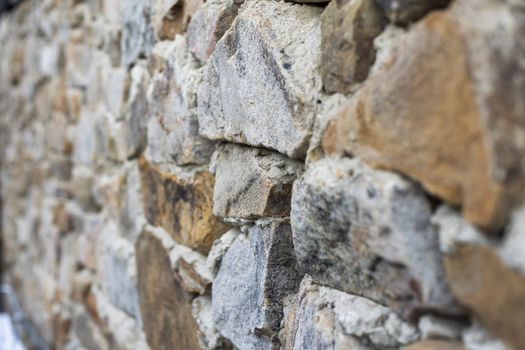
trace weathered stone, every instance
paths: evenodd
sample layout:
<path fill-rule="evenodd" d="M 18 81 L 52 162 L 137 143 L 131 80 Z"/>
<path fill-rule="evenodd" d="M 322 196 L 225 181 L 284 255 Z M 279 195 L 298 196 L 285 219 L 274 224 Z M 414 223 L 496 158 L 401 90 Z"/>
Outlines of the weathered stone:
<path fill-rule="evenodd" d="M 198 327 L 192 315 L 191 305 L 192 297 L 182 286 L 179 278 L 172 269 L 168 252 L 159 238 L 153 232 L 146 230 L 139 237 L 136 244 L 136 254 L 140 307 L 144 329 L 148 343 L 152 349 L 200 349 L 197 337 Z"/>
<path fill-rule="evenodd" d="M 150 0 L 127 0 L 123 1 L 122 16 L 123 28 L 121 45 L 122 59 L 122 63 L 126 65 L 132 64 L 135 60 L 141 56 L 148 54 L 153 46 L 154 40 L 154 35 L 150 20 L 151 11 Z"/>
<path fill-rule="evenodd" d="M 395 174 L 370 169 L 356 159 L 327 159 L 317 162 L 306 171 L 303 179 L 295 182 L 293 191 L 291 217 L 295 252 L 301 269 L 312 277 L 316 282 L 369 298 L 381 304 L 388 305 L 408 318 L 421 310 L 438 310 L 443 313 L 455 313 L 459 311 L 445 282 L 441 256 L 439 250 L 439 240 L 430 223 L 431 207 L 423 192 L 415 185 Z"/>
<path fill-rule="evenodd" d="M 213 319 L 211 298 L 208 296 L 200 296 L 195 298 L 192 305 L 192 314 L 196 321 L 199 327 L 199 342 L 202 349 L 216 350 L 225 350 L 233 348 L 229 341 L 221 336 L 216 329 Z"/>
<path fill-rule="evenodd" d="M 419 335 L 416 328 L 400 319 L 394 312 L 387 308 L 364 298 L 314 284 L 308 276 L 305 278 L 284 323 L 283 350 L 302 349 L 397 349 L 402 345 L 410 343 L 418 339 Z"/>
<path fill-rule="evenodd" d="M 206 262 L 206 267 L 208 270 L 212 279 L 216 276 L 220 267 L 223 258 L 225 254 L 233 243 L 237 238 L 240 232 L 236 227 L 223 234 L 219 239 L 215 240 L 208 254 Z"/>
<path fill-rule="evenodd" d="M 227 230 L 227 226 L 216 219 L 212 212 L 212 194 L 214 183 L 214 178 L 212 174 L 202 168 L 191 171 L 181 169 L 176 173 L 170 172 L 149 163 L 145 158 L 140 158 L 139 163 L 141 177 L 145 214 L 147 219 L 151 224 L 163 227 L 178 243 L 204 252 L 208 251 L 214 240 Z"/>
<path fill-rule="evenodd" d="M 300 277 L 296 268 L 296 261 L 294 257 L 290 225 L 285 221 L 261 222 L 250 229 L 247 236 L 243 234 L 239 235 L 222 260 L 221 266 L 212 286 L 213 319 L 219 332 L 233 343 L 238 349 L 273 349 L 282 316 L 282 301 L 285 296 L 296 291 L 298 286 Z"/>
<path fill-rule="evenodd" d="M 391 22 L 400 25 L 407 25 L 411 22 L 416 21 L 420 19 L 432 10 L 446 7 L 450 2 L 450 0 L 375 0 L 377 2 Z"/>
<path fill-rule="evenodd" d="M 216 179 L 214 190 L 214 214 L 220 217 L 226 217 L 246 219 L 254 219 L 262 217 L 282 217 L 289 216 L 291 195 L 293 182 L 302 172 L 302 163 L 272 151 L 228 144 L 220 147 L 217 154 Z"/>
<path fill-rule="evenodd" d="M 422 316 L 419 320 L 418 327 L 420 331 L 421 335 L 423 339 L 444 339 L 455 340 L 461 338 L 461 333 L 465 325 L 459 320 L 449 319 L 430 314 Z"/>
<path fill-rule="evenodd" d="M 480 108 L 479 99 L 485 105 L 489 102 L 480 79 L 473 80 L 473 75 L 482 75 L 479 70 L 491 70 L 486 61 L 476 62 L 479 56 L 496 55 L 498 45 L 488 39 L 494 31 L 486 29 L 479 34 L 490 42 L 484 42 L 485 46 L 469 53 L 465 44 L 471 36 L 478 42 L 478 38 L 460 29 L 480 19 L 474 15 L 463 18 L 459 9 L 457 13 L 449 11 L 432 14 L 419 23 L 407 34 L 387 67 L 373 77 L 352 99 L 326 130 L 323 145 L 327 154 L 344 153 L 355 154 L 374 166 L 399 171 L 420 181 L 428 191 L 455 205 L 461 205 L 465 216 L 469 221 L 486 229 L 499 229 L 508 216 L 510 207 L 521 201 L 523 182 L 522 171 L 515 167 L 522 162 L 516 150 L 522 147 L 517 135 L 525 131 L 518 117 L 503 117 L 506 113 L 489 113 L 485 107 Z M 518 111 L 521 105 L 516 95 L 518 87 L 507 94 L 508 106 L 513 112 Z M 511 16 L 497 4 L 492 4 L 499 9 L 496 22 L 500 23 L 504 15 Z M 504 130 L 517 137 L 501 139 L 493 134 Z M 488 127 L 487 123 L 502 123 L 502 128 Z M 511 42 L 519 37 L 508 30 Z M 512 165 L 497 159 L 513 159 Z M 516 74 L 522 71 L 520 67 L 515 67 Z M 497 147 L 500 152 L 494 153 L 493 147 Z M 514 169 L 512 177 L 509 169 Z M 507 24 L 502 28 L 513 27 Z M 500 176 L 502 172 L 509 176 Z"/>
<path fill-rule="evenodd" d="M 152 20 L 156 36 L 160 40 L 171 40 L 175 39 L 176 35 L 184 33 L 189 23 L 196 11 L 200 8 L 203 3 L 203 0 L 153 0 L 153 7 Z"/>
<path fill-rule="evenodd" d="M 497 254 L 488 247 L 463 245 L 458 247 L 445 258 L 445 265 L 451 289 L 463 305 L 473 310 L 490 332 L 499 337 L 516 349 L 525 348 L 525 336 L 522 331 L 522 326 L 525 321 L 525 277 L 505 266 Z"/>
<path fill-rule="evenodd" d="M 466 349 L 485 350 L 510 350 L 505 344 L 488 333 L 479 323 L 474 320 L 473 325 L 467 329 L 463 333 L 463 340 Z"/>
<path fill-rule="evenodd" d="M 199 126 L 201 134 L 211 139 L 229 141 L 274 149 L 293 158 L 304 158 L 315 116 L 321 88 L 319 70 L 320 54 L 319 41 L 321 8 L 295 5 L 282 2 L 261 2 L 253 1 L 247 3 L 237 17 L 232 26 L 219 42 L 204 71 L 204 79 L 198 91 Z"/>
<path fill-rule="evenodd" d="M 189 50 L 201 63 L 205 63 L 214 50 L 217 43 L 220 40 L 235 18 L 239 9 L 239 5 L 229 0 L 211 0 L 206 2 L 196 11 L 188 25 L 186 37 Z"/>
<path fill-rule="evenodd" d="M 148 93 L 153 115 L 148 124 L 148 145 L 146 152 L 148 158 L 157 163 L 173 161 L 178 165 L 199 164 L 204 164 L 208 162 L 214 148 L 214 143 L 200 136 L 197 115 L 197 104 L 196 91 L 200 78 L 197 63 L 188 51 L 184 38 L 179 36 L 172 42 L 160 42 L 154 48 L 150 60 L 150 66 L 153 76 L 153 82 Z"/>
<path fill-rule="evenodd" d="M 375 59 L 374 39 L 381 33 L 386 22 L 380 9 L 374 1 L 364 0 L 353 0 L 351 1 L 331 1 L 323 13 L 321 19 L 321 72 L 325 91 L 347 93 L 351 92 L 352 84 L 359 83 L 367 78 L 369 70 Z"/>
<path fill-rule="evenodd" d="M 442 340 L 427 340 L 425 341 L 417 342 L 405 348 L 405 350 L 466 350 L 462 343 L 458 342 L 454 342 Z"/>

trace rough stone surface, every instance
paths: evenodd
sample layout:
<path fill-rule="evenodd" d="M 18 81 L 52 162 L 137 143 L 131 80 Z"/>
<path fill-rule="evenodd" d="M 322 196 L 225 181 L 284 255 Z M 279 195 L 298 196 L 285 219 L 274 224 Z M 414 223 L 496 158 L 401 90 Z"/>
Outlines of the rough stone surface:
<path fill-rule="evenodd" d="M 297 271 L 296 261 L 294 257 L 290 225 L 285 221 L 272 221 L 257 224 L 250 229 L 247 235 L 241 234 L 234 242 L 222 260 L 221 266 L 212 286 L 212 296 L 213 318 L 220 333 L 231 341 L 238 349 L 273 349 L 277 341 L 276 336 L 282 316 L 282 299 L 288 294 L 294 293 L 298 287 L 300 277 Z"/>
<path fill-rule="evenodd" d="M 186 38 L 189 49 L 201 63 L 205 63 L 214 50 L 217 43 L 220 40 L 235 18 L 238 12 L 239 5 L 229 0 L 211 0 L 205 2 L 194 14 L 188 26 Z"/>
<path fill-rule="evenodd" d="M 282 217 L 289 216 L 293 181 L 302 173 L 303 163 L 288 158 L 278 153 L 262 149 L 257 149 L 234 145 L 224 145 L 218 149 L 216 172 L 216 180 L 214 190 L 214 214 L 220 217 L 228 217 L 246 219 L 254 219 L 264 217 Z"/>
<path fill-rule="evenodd" d="M 350 1 L 331 1 L 323 13 L 321 19 L 321 71 L 324 90 L 331 93 L 336 92 L 349 93 L 353 84 L 361 82 L 367 78 L 369 70 L 375 59 L 374 39 L 381 33 L 386 22 L 380 9 L 374 1 L 362 0 L 354 0 Z"/>
<path fill-rule="evenodd" d="M 515 169 L 515 176 L 503 178 L 497 174 L 522 163 L 514 152 L 522 143 L 516 139 L 506 138 L 506 149 L 502 138 L 496 138 L 500 129 L 489 127 L 486 122 L 498 124 L 497 119 L 506 127 L 514 124 L 516 136 L 522 131 L 518 117 L 507 119 L 480 106 L 479 100 L 485 105 L 490 102 L 483 89 L 483 81 L 474 78 L 487 68 L 486 61 L 477 62 L 475 56 L 495 55 L 498 49 L 496 44 L 490 46 L 485 40 L 483 50 L 470 53 L 465 45 L 471 37 L 479 39 L 455 23 L 465 22 L 464 26 L 471 26 L 480 21 L 473 16 L 461 16 L 461 11 L 454 12 L 449 11 L 430 15 L 420 22 L 408 33 L 386 69 L 369 81 L 340 112 L 325 134 L 323 146 L 329 154 L 345 152 L 357 155 L 372 165 L 399 171 L 420 181 L 428 191 L 453 204 L 462 206 L 463 212 L 469 221 L 486 229 L 499 229 L 508 217 L 510 208 L 522 199 L 521 192 L 522 183 L 521 170 Z M 521 102 L 513 95 L 508 95 L 510 110 L 518 110 Z M 503 28 L 509 31 L 510 41 L 516 40 L 517 36 L 507 29 L 516 27 L 511 19 Z M 501 166 L 499 159 L 514 158 L 513 166 Z M 500 11 L 498 16 L 511 16 L 500 6 L 493 4 Z M 477 34 L 487 40 L 493 31 L 482 32 Z M 518 54 L 511 52 L 512 57 L 519 59 Z M 493 153 L 493 147 L 498 147 L 499 153 Z M 442 62 L 447 62 L 446 69 L 442 69 Z M 522 69 L 517 65 L 514 72 L 518 72 Z"/>
<path fill-rule="evenodd" d="M 416 21 L 426 15 L 429 11 L 446 7 L 449 4 L 450 0 L 375 0 L 379 5 L 392 23 L 403 25 L 407 25 L 411 22 Z"/>
<path fill-rule="evenodd" d="M 172 42 L 160 42 L 153 48 L 150 68 L 153 72 L 153 82 L 148 93 L 153 115 L 148 124 L 148 147 L 146 151 L 148 158 L 157 163 L 173 161 L 177 164 L 182 165 L 207 163 L 213 151 L 213 142 L 199 136 L 198 131 L 196 89 L 201 77 L 197 69 L 197 64 L 188 51 L 184 38 L 179 36 Z"/>
<path fill-rule="evenodd" d="M 418 332 L 412 325 L 403 321 L 391 310 L 364 298 L 314 284 L 308 276 L 301 282 L 301 287 L 284 322 L 284 331 L 287 336 L 282 349 L 364 349 L 397 349 L 401 346 L 412 342 L 418 339 Z"/>
<path fill-rule="evenodd" d="M 454 342 L 439 340 L 426 340 L 428 341 L 423 341 L 415 343 L 407 347 L 406 346 L 406 350 L 467 350 L 460 342 Z"/>
<path fill-rule="evenodd" d="M 213 175 L 204 169 L 199 169 L 186 173 L 182 172 L 178 173 L 166 171 L 148 162 L 145 158 L 140 158 L 139 163 L 141 177 L 145 214 L 147 219 L 151 224 L 163 227 L 177 242 L 200 251 L 207 251 L 215 239 L 227 230 L 227 226 L 216 219 L 212 212 L 213 203 L 212 201 L 214 181 Z"/>
<path fill-rule="evenodd" d="M 191 313 L 191 305 L 192 299 L 191 295 L 183 289 L 179 278 L 172 269 L 168 252 L 164 246 L 161 238 L 157 237 L 153 232 L 146 230 L 141 235 L 136 244 L 136 252 L 139 296 L 141 312 L 148 343 L 152 349 L 200 349 L 197 334 L 198 327 Z"/>
<path fill-rule="evenodd" d="M 212 139 L 229 141 L 273 149 L 294 158 L 304 158 L 315 116 L 319 92 L 321 87 L 319 74 L 320 48 L 319 42 L 320 24 L 319 16 L 321 9 L 316 7 L 300 6 L 282 2 L 273 2 L 269 3 L 253 1 L 246 3 L 229 30 L 218 43 L 204 74 L 204 80 L 198 92 L 199 126 L 201 134 Z M 299 26 L 301 31 L 292 30 Z"/>
<path fill-rule="evenodd" d="M 203 4 L 203 0 L 153 0 L 152 19 L 156 37 L 160 40 L 174 40 L 177 34 L 184 33 L 188 24 L 195 13 Z"/>
<path fill-rule="evenodd" d="M 200 296 L 195 298 L 192 305 L 192 313 L 199 327 L 199 342 L 202 349 L 219 349 L 223 350 L 228 349 L 233 349 L 231 343 L 220 335 L 216 329 L 213 319 L 211 298 L 208 296 Z"/>
<path fill-rule="evenodd" d="M 341 159 L 327 159 L 315 163 L 305 174 L 303 179 L 295 183 L 293 192 L 291 218 L 295 251 L 300 267 L 317 282 L 372 299 L 377 302 L 388 305 L 408 318 L 419 309 L 432 309 L 444 312 L 457 312 L 453 299 L 444 280 L 444 276 L 438 238 L 430 223 L 431 210 L 430 205 L 423 193 L 418 187 L 394 174 L 372 170 L 357 160 Z"/>
<path fill-rule="evenodd" d="M 150 0 L 130 0 L 128 1 L 123 1 L 122 16 L 123 25 L 121 51 L 122 49 L 122 63 L 127 65 L 132 64 L 138 58 L 149 53 L 154 43 L 154 35 L 150 20 L 151 12 Z"/>

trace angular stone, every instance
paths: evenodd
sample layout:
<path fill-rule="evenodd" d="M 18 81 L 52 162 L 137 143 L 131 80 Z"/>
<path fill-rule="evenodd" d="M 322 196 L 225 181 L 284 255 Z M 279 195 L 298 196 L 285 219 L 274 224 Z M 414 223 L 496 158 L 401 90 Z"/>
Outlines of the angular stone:
<path fill-rule="evenodd" d="M 406 317 L 417 316 L 418 311 L 431 310 L 455 314 L 459 312 L 445 281 L 438 239 L 430 223 L 431 207 L 423 192 L 418 187 L 395 174 L 371 169 L 356 159 L 326 159 L 317 162 L 306 171 L 303 179 L 295 182 L 293 191 L 291 217 L 295 252 L 301 269 L 312 277 L 314 281 L 354 294 L 360 295 L 392 308 Z"/>
<path fill-rule="evenodd" d="M 201 164 L 207 163 L 214 149 L 214 143 L 200 136 L 197 115 L 197 100 L 196 95 L 197 85 L 200 80 L 200 72 L 196 62 L 188 51 L 184 38 L 179 36 L 172 42 L 160 42 L 154 48 L 150 60 L 150 67 L 153 77 L 153 81 L 148 94 L 151 107 L 152 115 L 148 125 L 148 146 L 146 150 L 147 157 L 156 163 L 175 161 L 178 165 Z"/>
<path fill-rule="evenodd" d="M 127 65 L 132 64 L 136 59 L 149 53 L 154 44 L 154 35 L 150 20 L 151 11 L 150 0 L 125 0 L 122 5 L 122 22 L 123 26 L 121 46 L 122 58 L 122 64 Z"/>
<path fill-rule="evenodd" d="M 253 1 L 247 3 L 228 31 L 218 43 L 205 69 L 203 82 L 198 91 L 199 126 L 201 135 L 214 140 L 223 140 L 274 149 L 293 158 L 304 158 L 316 113 L 321 85 L 319 72 L 320 56 L 319 40 L 321 8 L 295 5 L 282 2 L 259 2 Z"/>
<path fill-rule="evenodd" d="M 427 340 L 425 341 L 418 342 L 406 347 L 406 350 L 466 350 L 463 344 L 459 342 L 454 342 L 442 340 Z"/>
<path fill-rule="evenodd" d="M 214 190 L 214 214 L 221 217 L 248 219 L 254 219 L 262 217 L 282 217 L 289 216 L 291 195 L 293 182 L 302 172 L 303 164 L 273 151 L 228 144 L 219 148 L 216 160 L 216 180 Z"/>
<path fill-rule="evenodd" d="M 382 9 L 391 22 L 396 24 L 405 26 L 412 22 L 416 21 L 420 19 L 432 10 L 444 8 L 450 3 L 450 0 L 376 0 L 376 1 Z"/>
<path fill-rule="evenodd" d="M 492 334 L 499 337 L 512 347 L 518 349 L 525 348 L 525 336 L 522 331 L 522 327 L 525 322 L 525 277 L 504 265 L 498 255 L 488 247 L 469 245 L 458 246 L 446 259 L 445 264 L 448 279 L 452 290 L 461 303 L 473 311 Z"/>
<path fill-rule="evenodd" d="M 152 349 L 200 349 L 197 337 L 198 327 L 192 315 L 191 305 L 192 299 L 191 294 L 185 291 L 180 282 L 179 276 L 172 271 L 169 255 L 161 240 L 152 232 L 146 230 L 139 237 L 136 244 L 136 254 L 140 307 L 144 329 L 148 343 Z"/>
<path fill-rule="evenodd" d="M 386 22 L 380 9 L 374 1 L 364 0 L 354 0 L 350 1 L 331 1 L 321 16 L 321 72 L 324 90 L 331 93 L 337 92 L 346 93 L 351 92 L 352 84 L 359 83 L 367 78 L 369 70 L 375 59 L 374 39 L 381 33 Z"/>
<path fill-rule="evenodd" d="M 219 350 L 224 350 L 233 349 L 231 343 L 220 335 L 216 329 L 212 314 L 212 307 L 211 298 L 208 296 L 200 296 L 195 298 L 192 305 L 192 314 L 196 321 L 199 327 L 199 342 L 202 349 Z"/>
<path fill-rule="evenodd" d="M 286 350 L 299 349 L 360 349 L 364 350 L 381 349 L 397 349 L 418 339 L 419 335 L 416 328 L 400 319 L 392 310 L 364 298 L 312 283 L 309 277 L 304 278 L 301 287 L 284 322 L 283 343 L 282 349 Z"/>
<path fill-rule="evenodd" d="M 524 152 L 518 153 L 525 133 L 518 112 L 523 106 L 517 97 L 518 91 L 525 91 L 518 85 L 512 85 L 505 99 L 512 116 L 507 118 L 505 113 L 492 113 L 487 104 L 491 103 L 482 86 L 494 86 L 494 79 L 488 85 L 473 77 L 494 66 L 480 58 L 498 53 L 496 42 L 490 39 L 496 31 L 492 22 L 478 34 L 484 39 L 484 46 L 478 45 L 478 50 L 469 53 L 465 43 L 480 42 L 477 36 L 460 28 L 479 22 L 479 11 L 467 16 L 450 11 L 431 14 L 410 30 L 387 66 L 367 83 L 338 114 L 324 135 L 323 145 L 327 154 L 342 153 L 355 154 L 374 166 L 396 170 L 420 181 L 428 191 L 450 203 L 461 206 L 464 214 L 469 221 L 485 229 L 499 229 L 508 217 L 510 208 L 520 201 L 524 179 L 519 165 Z M 513 27 L 514 21 L 503 22 L 503 18 L 510 17 L 508 9 L 499 3 L 490 5 L 498 9 L 494 20 L 503 28 Z M 511 43 L 520 36 L 508 30 L 501 30 L 508 34 Z M 514 70 L 519 77 L 523 70 L 516 66 Z M 498 137 L 503 130 L 512 137 Z M 510 51 L 511 58 L 518 59 L 518 53 Z M 511 72 L 510 62 L 505 61 Z"/>
<path fill-rule="evenodd" d="M 225 254 L 233 243 L 237 238 L 240 233 L 239 229 L 233 228 L 225 233 L 219 238 L 215 240 L 208 254 L 206 262 L 206 267 L 209 272 L 212 279 L 216 276 L 220 267 L 223 258 Z"/>
<path fill-rule="evenodd" d="M 300 277 L 296 268 L 296 261 L 294 257 L 290 225 L 286 221 L 260 222 L 249 230 L 248 235 L 240 234 L 223 258 L 220 269 L 212 285 L 212 296 L 213 318 L 217 328 L 221 334 L 230 340 L 238 349 L 273 349 L 282 316 L 282 300 L 288 294 L 294 293 L 298 287 Z"/>
<path fill-rule="evenodd" d="M 238 13 L 239 5 L 229 0 L 210 0 L 206 2 L 196 11 L 188 25 L 186 37 L 188 47 L 198 61 L 205 63 L 214 50 L 217 43 L 222 37 L 226 31 L 231 25 Z"/>
<path fill-rule="evenodd" d="M 145 214 L 147 219 L 151 224 L 163 227 L 178 243 L 203 252 L 207 252 L 215 239 L 227 230 L 227 226 L 219 221 L 212 213 L 212 194 L 214 183 L 214 176 L 204 169 L 187 170 L 179 168 L 176 173 L 168 171 L 162 167 L 158 167 L 151 164 L 144 158 L 140 158 L 139 163 Z"/>
<path fill-rule="evenodd" d="M 177 34 L 183 34 L 196 11 L 203 5 L 203 0 L 154 0 L 153 3 L 152 16 L 152 20 L 156 36 L 160 40 L 174 40 Z"/>

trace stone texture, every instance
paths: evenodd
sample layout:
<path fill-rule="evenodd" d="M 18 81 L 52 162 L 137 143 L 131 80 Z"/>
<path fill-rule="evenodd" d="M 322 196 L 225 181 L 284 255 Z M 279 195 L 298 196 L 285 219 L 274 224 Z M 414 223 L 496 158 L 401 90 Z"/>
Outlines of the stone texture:
<path fill-rule="evenodd" d="M 427 340 L 425 341 L 418 342 L 406 347 L 406 350 L 466 350 L 462 343 L 458 342 L 453 342 L 441 340 Z"/>
<path fill-rule="evenodd" d="M 228 144 L 220 147 L 216 159 L 216 180 L 214 190 L 214 214 L 220 217 L 228 217 L 246 219 L 254 219 L 262 217 L 282 217 L 289 216 L 291 195 L 293 182 L 302 172 L 303 166 L 301 162 L 290 159 L 278 153 L 267 150 Z"/>
<path fill-rule="evenodd" d="M 461 206 L 464 214 L 470 222 L 489 230 L 500 229 L 509 214 L 509 208 L 521 200 L 523 178 L 519 169 L 520 157 L 514 151 L 521 147 L 521 142 L 513 138 L 498 138 L 498 144 L 494 140 L 500 131 L 513 125 L 513 135 L 519 135 L 523 129 L 518 118 L 500 116 L 507 113 L 491 113 L 484 105 L 490 103 L 480 79 L 472 79 L 477 75 L 483 75 L 480 71 L 488 68 L 488 61 L 478 60 L 477 56 L 496 55 L 498 45 L 488 43 L 491 30 L 478 31 L 480 38 L 460 28 L 480 22 L 474 15 L 462 16 L 461 10 L 431 14 L 415 26 L 402 41 L 387 67 L 368 82 L 337 115 L 325 133 L 323 145 L 327 154 L 344 153 L 357 155 L 374 166 L 396 170 L 420 181 L 428 191 L 452 204 Z M 507 99 L 510 110 L 517 111 L 522 103 L 511 93 Z M 469 52 L 464 43 L 483 39 L 484 46 L 478 45 L 478 51 Z M 501 5 L 493 4 L 499 11 L 495 21 L 501 24 L 504 16 L 511 16 Z M 508 27 L 514 28 L 512 20 L 504 25 L 502 31 L 508 31 L 511 43 L 518 38 Z M 502 166 L 502 160 L 514 159 L 513 165 Z M 513 168 L 515 176 L 499 176 Z M 502 130 L 489 126 L 501 123 Z M 509 52 L 515 59 L 519 57 L 516 52 Z M 520 72 L 521 68 L 516 66 L 514 72 Z M 494 146 L 500 151 L 494 153 Z"/>
<path fill-rule="evenodd" d="M 403 321 L 391 310 L 364 298 L 314 284 L 309 277 L 305 278 L 284 322 L 283 343 L 283 349 L 287 350 L 296 349 L 358 349 L 366 350 L 371 349 L 397 349 L 402 345 L 418 340 L 419 335 L 415 327 Z"/>
<path fill-rule="evenodd" d="M 247 235 L 242 234 L 236 239 L 223 258 L 219 271 L 212 285 L 212 298 L 213 318 L 220 333 L 231 341 L 238 349 L 273 349 L 277 342 L 276 336 L 282 316 L 282 299 L 287 295 L 296 291 L 299 283 L 299 277 L 296 267 L 296 261 L 294 257 L 290 225 L 285 221 L 272 221 L 260 223 L 250 229 Z"/>
<path fill-rule="evenodd" d="M 211 0 L 205 2 L 194 14 L 188 25 L 186 38 L 189 49 L 200 63 L 205 63 L 214 50 L 217 43 L 222 37 L 226 31 L 230 26 L 238 13 L 239 5 L 227 0 Z"/>
<path fill-rule="evenodd" d="M 405 26 L 412 22 L 419 20 L 429 12 L 436 9 L 440 9 L 445 7 L 449 4 L 450 0 L 376 0 L 376 1 L 382 9 L 391 22 L 396 24 Z"/>
<path fill-rule="evenodd" d="M 464 245 L 455 249 L 454 253 L 447 256 L 445 263 L 448 278 L 452 290 L 459 300 L 476 314 L 491 333 L 499 337 L 514 348 L 519 349 L 525 347 L 525 338 L 522 331 L 522 326 L 525 321 L 525 277 L 504 265 L 498 255 L 489 248 L 480 246 L 470 246 Z"/>
<path fill-rule="evenodd" d="M 208 296 L 200 296 L 195 298 L 192 305 L 192 314 L 196 321 L 199 327 L 199 343 L 202 349 L 220 350 L 233 349 L 231 343 L 220 335 L 216 329 L 213 319 L 211 298 Z"/>
<path fill-rule="evenodd" d="M 121 46 L 122 56 L 122 63 L 126 65 L 132 64 L 136 59 L 149 53 L 153 45 L 154 39 L 154 35 L 150 17 L 151 11 L 150 0 L 127 0 L 122 2 L 122 19 L 123 25 Z"/>
<path fill-rule="evenodd" d="M 386 22 L 380 9 L 374 1 L 364 0 L 354 0 L 350 1 L 331 1 L 323 13 L 321 19 L 321 71 L 324 90 L 331 93 L 337 92 L 350 93 L 353 84 L 361 82 L 367 78 L 369 70 L 375 59 L 374 39 L 381 33 Z"/>
<path fill-rule="evenodd" d="M 295 252 L 301 269 L 312 277 L 316 282 L 369 298 L 381 304 L 388 305 L 406 317 L 410 317 L 423 310 L 438 310 L 442 313 L 458 313 L 457 308 L 445 282 L 438 238 L 430 223 L 431 207 L 424 194 L 417 186 L 394 174 L 370 169 L 356 159 L 326 159 L 315 163 L 305 173 L 304 178 L 294 184 L 291 217 Z"/>
<path fill-rule="evenodd" d="M 152 349 L 200 349 L 197 337 L 198 326 L 192 316 L 191 306 L 192 296 L 182 288 L 179 277 L 172 270 L 168 252 L 165 248 L 161 239 L 152 232 L 146 230 L 140 235 L 136 245 L 136 252 L 138 279 L 138 285 L 141 314 L 148 343 Z"/>
<path fill-rule="evenodd" d="M 150 59 L 150 69 L 154 78 L 148 93 L 148 98 L 152 108 L 152 117 L 149 121 L 148 128 L 148 147 L 146 151 L 148 158 L 157 163 L 174 161 L 178 165 L 203 164 L 208 162 L 213 150 L 214 143 L 198 135 L 199 126 L 197 118 L 197 104 L 196 93 L 197 85 L 200 81 L 200 74 L 197 68 L 197 64 L 189 52 L 183 37 L 179 36 L 172 42 L 160 42 L 153 49 Z"/>
<path fill-rule="evenodd" d="M 161 226 L 179 243 L 206 253 L 209 249 L 214 240 L 227 230 L 227 226 L 216 219 L 212 212 L 212 197 L 214 181 L 213 175 L 204 169 L 198 169 L 185 174 L 181 168 L 179 174 L 170 172 L 149 163 L 145 158 L 141 158 L 139 162 L 145 213 L 147 219 L 151 224 Z"/>
<path fill-rule="evenodd" d="M 175 39 L 176 35 L 184 33 L 190 21 L 195 14 L 196 11 L 202 6 L 203 2 L 202 0 L 153 0 L 152 21 L 156 37 L 160 40 L 171 40 Z"/>
<path fill-rule="evenodd" d="M 319 66 L 320 58 L 319 38 L 320 24 L 319 16 L 321 8 L 295 5 L 282 2 L 261 2 L 253 1 L 246 3 L 230 29 L 217 44 L 215 51 L 205 69 L 203 82 L 198 90 L 199 126 L 201 134 L 211 139 L 229 141 L 273 149 L 294 158 L 304 158 L 315 116 L 320 88 Z"/>

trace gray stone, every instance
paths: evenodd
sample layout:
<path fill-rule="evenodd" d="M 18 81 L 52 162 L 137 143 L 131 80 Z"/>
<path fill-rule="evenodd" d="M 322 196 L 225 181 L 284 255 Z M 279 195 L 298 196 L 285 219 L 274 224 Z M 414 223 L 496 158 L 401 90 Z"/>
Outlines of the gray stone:
<path fill-rule="evenodd" d="M 293 181 L 302 173 L 303 163 L 269 150 L 252 148 L 236 145 L 228 144 L 220 147 L 217 154 L 216 178 L 214 190 L 214 215 L 221 217 L 229 217 L 245 219 L 254 219 L 262 217 L 282 217 L 289 216 Z"/>
<path fill-rule="evenodd" d="M 401 25 L 407 25 L 411 22 L 419 20 L 429 12 L 429 11 L 446 7 L 451 0 L 375 0 L 381 7 L 391 22 Z"/>
<path fill-rule="evenodd" d="M 334 289 L 314 284 L 310 277 L 306 276 L 297 295 L 284 323 L 283 342 L 283 350 L 326 349 L 357 349 L 361 350 L 384 349 L 397 349 L 401 346 L 417 340 L 419 336 L 417 329 L 412 325 L 403 321 L 391 310 L 362 297 L 345 293 Z"/>
<path fill-rule="evenodd" d="M 211 298 L 208 296 L 199 296 L 193 300 L 192 307 L 192 314 L 196 321 L 199 329 L 199 343 L 202 349 L 213 350 L 224 350 L 233 348 L 229 341 L 221 336 L 216 329 L 213 319 Z"/>
<path fill-rule="evenodd" d="M 154 36 L 153 29 L 150 22 L 150 13 L 151 11 L 150 0 L 127 0 L 123 2 L 122 17 L 123 26 L 121 47 L 122 57 L 122 63 L 126 65 L 132 64 L 136 59 L 149 53 L 154 44 Z"/>
<path fill-rule="evenodd" d="M 425 339 L 433 338 L 436 339 L 460 339 L 462 334 L 463 329 L 465 325 L 459 321 L 452 319 L 448 319 L 431 314 L 427 314 L 422 316 L 419 321 L 418 326 L 421 333 L 422 338 Z"/>
<path fill-rule="evenodd" d="M 199 127 L 197 116 L 197 103 L 195 91 L 200 80 L 200 74 L 197 63 L 188 51 L 184 37 L 178 36 L 173 42 L 160 42 L 154 47 L 150 61 L 150 68 L 153 72 L 152 84 L 148 93 L 153 115 L 148 124 L 148 145 L 146 152 L 149 159 L 156 163 L 168 162 L 173 161 L 178 165 L 201 164 L 207 163 L 214 149 L 214 143 L 198 135 Z"/>
<path fill-rule="evenodd" d="M 282 2 L 266 2 L 250 1 L 244 6 L 231 27 L 218 43 L 205 69 L 203 82 L 198 91 L 198 113 L 200 133 L 206 137 L 216 140 L 224 140 L 273 149 L 294 158 L 304 158 L 317 110 L 321 85 L 319 70 L 320 54 L 320 18 L 321 8 L 296 5 Z"/>
<path fill-rule="evenodd" d="M 219 238 L 214 241 L 212 246 L 208 254 L 206 261 L 206 267 L 213 279 L 217 274 L 219 269 L 223 258 L 225 254 L 233 243 L 237 238 L 240 232 L 237 228 L 233 228 L 225 233 Z"/>
<path fill-rule="evenodd" d="M 194 14 L 188 26 L 186 37 L 189 50 L 201 63 L 205 63 L 214 50 L 217 43 L 222 37 L 226 31 L 230 26 L 238 13 L 239 5 L 234 3 L 230 0 L 209 0 L 203 4 L 199 10 Z"/>
<path fill-rule="evenodd" d="M 276 344 L 276 336 L 282 316 L 282 299 L 288 294 L 293 293 L 297 290 L 299 282 L 299 276 L 296 269 L 296 262 L 293 252 L 290 225 L 285 221 L 260 222 L 249 230 L 248 235 L 239 235 L 222 260 L 221 266 L 212 286 L 212 296 L 213 318 L 220 333 L 231 341 L 239 349 L 273 349 Z"/>
<path fill-rule="evenodd" d="M 306 172 L 303 179 L 294 184 L 291 216 L 295 252 L 301 268 L 317 282 L 374 300 L 399 312 L 405 317 L 411 317 L 423 310 L 438 310 L 444 313 L 457 313 L 457 307 L 446 283 L 439 248 L 439 240 L 430 223 L 431 207 L 422 190 L 410 182 L 392 173 L 372 170 L 356 159 L 325 159 L 313 164 Z"/>
<path fill-rule="evenodd" d="M 332 92 L 350 93 L 354 84 L 361 82 L 367 78 L 369 70 L 375 59 L 374 39 L 381 33 L 386 23 L 381 10 L 374 1 L 366 0 L 354 0 L 352 1 L 331 1 L 322 15 L 321 20 L 321 72 L 325 91 Z"/>

